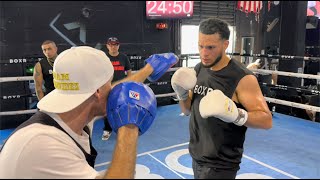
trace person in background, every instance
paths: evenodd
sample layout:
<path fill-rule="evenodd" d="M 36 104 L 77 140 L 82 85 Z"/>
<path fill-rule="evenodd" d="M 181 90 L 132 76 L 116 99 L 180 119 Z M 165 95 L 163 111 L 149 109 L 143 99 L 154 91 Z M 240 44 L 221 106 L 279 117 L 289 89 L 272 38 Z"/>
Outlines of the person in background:
<path fill-rule="evenodd" d="M 113 82 L 120 80 L 126 77 L 130 77 L 132 74 L 132 70 L 130 62 L 127 56 L 123 53 L 119 52 L 120 44 L 118 38 L 114 37 L 109 37 L 107 41 L 106 46 L 108 50 L 107 55 L 111 61 L 112 64 L 114 68 L 114 73 Z M 107 116 L 103 117 L 104 121 L 104 126 L 103 131 L 102 140 L 107 140 L 111 137 L 112 129 L 109 124 L 108 121 Z"/>
<path fill-rule="evenodd" d="M 53 77 L 52 73 L 53 69 L 53 65 L 57 56 L 58 56 L 57 51 L 58 49 L 54 41 L 49 40 L 45 40 L 41 45 L 42 51 L 46 58 L 41 60 L 37 62 L 34 68 L 34 72 L 33 76 L 35 83 L 35 87 L 36 93 L 38 100 L 40 100 L 47 94 L 54 90 Z M 43 88 L 44 85 L 44 90 Z"/>

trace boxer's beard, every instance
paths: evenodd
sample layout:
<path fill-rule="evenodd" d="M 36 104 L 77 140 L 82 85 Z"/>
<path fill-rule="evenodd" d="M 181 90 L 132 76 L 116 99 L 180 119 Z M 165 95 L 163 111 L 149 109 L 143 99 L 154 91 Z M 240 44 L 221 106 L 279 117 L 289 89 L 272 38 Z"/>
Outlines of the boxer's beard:
<path fill-rule="evenodd" d="M 222 54 L 219 54 L 221 55 L 217 57 L 215 61 L 211 64 L 207 65 L 205 65 L 202 63 L 201 63 L 203 67 L 208 68 L 210 68 L 214 66 L 221 61 L 222 57 Z"/>

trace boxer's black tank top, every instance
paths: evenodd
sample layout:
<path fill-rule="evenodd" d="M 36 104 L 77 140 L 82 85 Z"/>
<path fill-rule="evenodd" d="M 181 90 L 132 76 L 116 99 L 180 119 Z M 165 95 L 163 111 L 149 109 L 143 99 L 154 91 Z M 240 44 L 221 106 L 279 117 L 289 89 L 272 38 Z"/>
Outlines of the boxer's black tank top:
<path fill-rule="evenodd" d="M 47 94 L 51 92 L 51 91 L 55 89 L 54 86 L 53 80 L 53 76 L 52 71 L 53 73 L 53 67 L 51 66 L 46 58 L 45 58 L 41 60 L 40 59 L 40 63 L 42 71 L 44 83 L 45 90 L 45 94 Z"/>
<path fill-rule="evenodd" d="M 238 126 L 232 123 L 227 123 L 217 118 L 211 117 L 207 119 L 203 119 L 200 115 L 199 110 L 199 101 L 207 94 L 208 90 L 211 91 L 217 89 L 221 90 L 227 96 L 231 99 L 240 80 L 245 76 L 253 73 L 250 71 L 242 64 L 236 60 L 231 59 L 228 65 L 224 68 L 218 71 L 213 71 L 208 68 L 201 67 L 201 63 L 196 65 L 195 69 L 197 73 L 197 82 L 195 87 L 193 90 L 193 95 L 189 127 L 190 133 L 189 151 L 192 158 L 200 164 L 210 167 L 226 169 L 231 168 L 229 169 L 239 168 L 243 152 L 243 146 L 247 127 L 243 126 Z M 237 107 L 245 109 L 242 105 L 236 103 Z"/>

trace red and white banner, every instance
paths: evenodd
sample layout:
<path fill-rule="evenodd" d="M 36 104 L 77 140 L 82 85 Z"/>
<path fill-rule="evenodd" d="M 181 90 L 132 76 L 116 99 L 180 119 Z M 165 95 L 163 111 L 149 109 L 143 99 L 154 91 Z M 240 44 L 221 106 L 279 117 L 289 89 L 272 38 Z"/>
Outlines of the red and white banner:
<path fill-rule="evenodd" d="M 246 13 L 246 14 L 251 13 L 251 12 L 255 14 L 259 14 L 261 10 L 263 5 L 262 1 L 238 1 L 237 8 L 239 10 Z"/>

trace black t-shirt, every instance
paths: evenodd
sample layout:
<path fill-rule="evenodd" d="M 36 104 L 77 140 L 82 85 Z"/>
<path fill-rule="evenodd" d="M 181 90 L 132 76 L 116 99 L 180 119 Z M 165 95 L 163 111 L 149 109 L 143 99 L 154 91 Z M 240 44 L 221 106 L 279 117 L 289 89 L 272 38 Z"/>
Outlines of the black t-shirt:
<path fill-rule="evenodd" d="M 40 63 L 42 71 L 44 83 L 45 91 L 44 90 L 45 95 L 49 93 L 56 88 L 54 88 L 53 77 L 53 67 L 51 66 L 46 58 L 45 58 L 41 60 L 40 59 Z"/>
<path fill-rule="evenodd" d="M 106 53 L 109 58 L 111 61 L 114 68 L 114 73 L 113 82 L 120 80 L 126 77 L 125 71 L 126 72 L 127 70 L 131 70 L 131 66 L 130 62 L 128 58 L 125 54 L 121 53 L 118 54 L 118 56 L 112 56 L 108 53 Z"/>
<path fill-rule="evenodd" d="M 210 91 L 217 89 L 221 90 L 225 95 L 231 99 L 240 80 L 245 76 L 253 73 L 237 60 L 231 59 L 228 65 L 224 68 L 218 71 L 213 71 L 208 68 L 201 67 L 201 63 L 196 65 L 195 69 L 197 73 L 197 83 L 193 90 L 193 96 L 191 108 L 192 111 L 189 126 L 190 136 L 189 151 L 192 158 L 200 164 L 210 167 L 225 169 L 229 169 L 239 168 L 243 152 L 243 145 L 247 128 L 246 126 L 238 126 L 232 123 L 227 123 L 215 117 L 210 117 L 206 119 L 202 118 L 199 112 L 199 104 L 201 99 Z M 245 109 L 242 105 L 236 103 L 237 107 Z"/>

